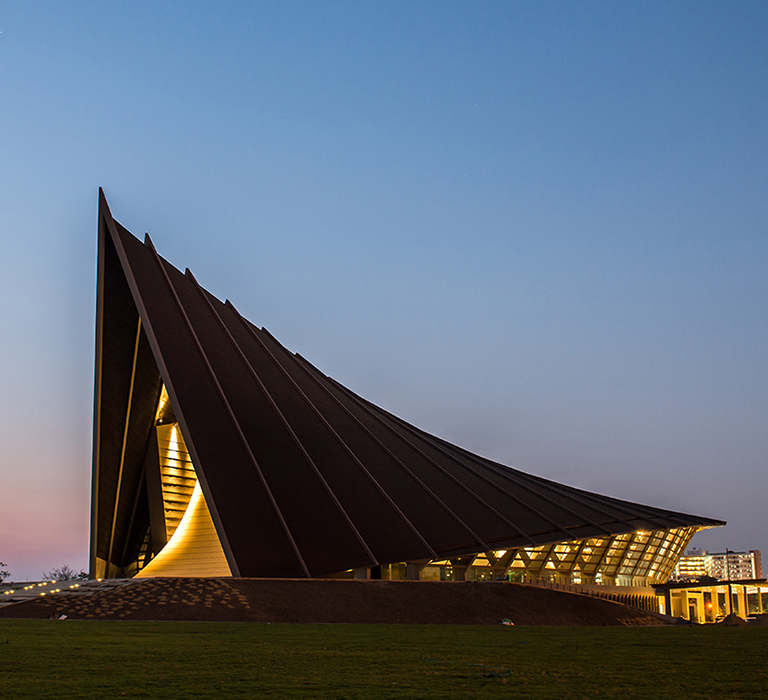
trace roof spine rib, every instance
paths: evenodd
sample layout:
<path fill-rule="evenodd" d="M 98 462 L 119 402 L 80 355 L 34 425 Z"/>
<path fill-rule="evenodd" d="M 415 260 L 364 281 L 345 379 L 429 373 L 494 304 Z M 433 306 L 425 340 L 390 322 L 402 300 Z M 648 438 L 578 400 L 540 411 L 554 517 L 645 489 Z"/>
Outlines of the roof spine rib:
<path fill-rule="evenodd" d="M 330 424 L 271 351 L 258 336 L 230 301 L 224 302 L 230 307 L 249 334 L 255 339 L 310 408 L 347 453 L 358 467 L 368 478 L 411 531 L 415 534 L 433 557 L 438 557 L 436 553 L 428 542 L 397 505 L 344 440 Z M 467 527 L 467 530 L 479 544 L 485 544 Z M 380 445 L 390 456 L 394 457 L 384 446 Z M 367 433 L 372 436 L 366 428 Z"/>
<path fill-rule="evenodd" d="M 205 292 L 199 284 L 191 271 L 187 269 L 185 273 L 192 282 L 226 336 L 273 409 L 280 419 L 287 431 L 321 483 L 369 558 L 372 566 L 380 564 L 338 499 L 281 410 L 238 344 L 211 303 Z"/>
<path fill-rule="evenodd" d="M 633 523 L 628 520 L 615 518 L 600 507 L 600 498 L 577 489 L 552 482 L 533 475 L 524 474 L 530 480 L 540 484 L 544 488 L 562 495 L 566 495 L 573 500 L 601 513 L 611 520 L 623 523 L 630 528 L 634 528 Z M 520 473 L 515 470 L 495 463 L 491 460 L 485 460 L 462 448 L 453 446 L 469 459 L 490 469 L 503 478 L 552 503 L 557 506 L 574 514 L 597 527 L 602 529 L 608 534 L 616 534 L 574 512 L 525 484 L 518 478 L 513 477 L 511 473 Z M 655 520 L 664 525 L 665 530 L 670 524 L 657 514 L 649 514 L 652 509 L 637 505 L 642 509 L 646 509 L 650 512 L 646 517 L 650 520 Z M 615 499 L 611 499 L 611 505 L 615 510 L 627 513 L 632 512 Z M 442 443 L 446 442 L 427 434 L 425 438 Z M 397 421 L 401 420 L 396 416 L 389 414 Z"/>
<path fill-rule="evenodd" d="M 609 535 L 613 534 L 610 530 L 581 514 L 574 511 L 567 506 L 558 503 L 551 498 L 534 489 L 521 481 L 514 478 L 473 455 L 468 455 L 469 459 L 476 464 L 487 467 L 506 480 L 510 481 L 520 488 L 525 490 L 565 511 L 576 517 L 581 519 L 586 523 L 603 531 L 604 534 Z M 461 464 L 456 458 L 429 439 L 425 438 L 427 441 L 432 443 L 434 447 L 457 463 Z M 489 480 L 489 483 L 495 483 Z"/>
<path fill-rule="evenodd" d="M 381 423 L 391 432 L 396 435 L 416 452 L 433 466 L 450 479 L 479 503 L 512 528 L 521 536 L 526 539 L 532 544 L 538 544 L 533 539 L 475 492 L 427 455 L 414 444 L 394 431 L 392 427 L 383 422 Z M 358 401 L 356 395 L 331 378 L 327 378 L 336 386 L 341 388 L 356 403 L 369 414 L 373 415 L 369 408 Z M 297 356 L 303 363 L 307 362 L 301 356 Z"/>
<path fill-rule="evenodd" d="M 642 511 L 642 517 L 651 521 L 655 521 L 664 525 L 664 529 L 671 527 L 685 527 L 688 523 L 682 520 L 674 513 L 666 510 L 663 516 L 658 513 L 658 509 L 653 509 L 640 504 L 633 504 L 638 510 Z M 557 484 L 553 481 L 551 486 L 552 490 L 570 495 L 573 491 L 579 500 L 596 510 L 600 510 L 599 506 L 589 505 L 600 501 L 599 497 L 579 489 L 575 489 L 568 490 L 569 487 Z M 612 508 L 620 512 L 627 514 L 631 514 L 631 510 L 621 501 L 605 496 L 601 498 L 608 499 Z M 631 521 L 624 519 L 619 520 L 631 526 Z M 535 477 L 536 480 L 541 480 L 541 477 Z M 641 515 L 635 515 L 636 520 Z"/>
<path fill-rule="evenodd" d="M 295 364 L 330 398 L 404 471 L 417 483 L 480 545 L 487 551 L 491 549 L 481 538 L 410 469 L 363 424 L 332 392 L 300 363 L 293 354 L 288 352 L 275 340 L 283 350 L 287 358 Z M 237 314 L 245 327 L 270 355 L 296 388 L 339 441 L 345 444 L 318 410 L 290 376 L 283 366 L 231 303 L 227 302 Z M 360 466 L 399 512 L 401 511 L 359 460 L 355 457 Z M 410 522 L 403 513 L 402 517 L 410 526 Z M 266 329 L 264 332 L 274 339 Z M 412 529 L 416 532 L 415 527 L 411 525 Z"/>
<path fill-rule="evenodd" d="M 247 440 L 215 373 L 176 291 L 166 271 L 162 260 L 157 252 L 148 235 L 147 242 L 148 246 L 153 253 L 158 266 L 191 335 L 198 351 L 211 377 L 233 425 L 234 426 L 266 493 L 276 515 L 291 546 L 295 556 L 307 578 L 311 578 L 311 575 L 289 528 L 269 486 L 252 452 Z"/>
<path fill-rule="evenodd" d="M 388 413 L 387 415 L 401 426 L 405 431 L 430 443 L 432 447 L 455 463 L 471 472 L 476 476 L 518 503 L 528 510 L 552 525 L 571 539 L 574 535 L 558 523 L 515 495 L 501 488 L 494 482 L 467 464 L 463 464 L 452 454 L 414 429 L 404 421 Z M 331 378 L 331 380 L 363 408 L 370 412 L 370 408 L 348 389 Z M 612 534 L 604 528 L 588 521 L 582 516 L 571 511 L 566 507 L 557 505 L 563 509 L 587 523 L 599 528 L 608 534 Z"/>

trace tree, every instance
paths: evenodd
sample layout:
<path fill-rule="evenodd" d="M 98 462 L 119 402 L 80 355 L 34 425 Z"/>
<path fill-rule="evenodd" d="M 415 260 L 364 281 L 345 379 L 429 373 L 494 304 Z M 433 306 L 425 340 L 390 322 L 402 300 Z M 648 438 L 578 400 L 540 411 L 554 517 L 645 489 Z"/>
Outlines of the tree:
<path fill-rule="evenodd" d="M 8 565 L 0 561 L 0 582 L 3 582 L 2 581 L 10 576 L 10 572 L 5 568 Z"/>
<path fill-rule="evenodd" d="M 59 570 L 55 568 L 42 574 L 42 578 L 46 580 L 62 581 L 77 580 L 87 580 L 89 577 L 88 573 L 82 570 L 79 573 L 67 565 L 63 565 Z"/>

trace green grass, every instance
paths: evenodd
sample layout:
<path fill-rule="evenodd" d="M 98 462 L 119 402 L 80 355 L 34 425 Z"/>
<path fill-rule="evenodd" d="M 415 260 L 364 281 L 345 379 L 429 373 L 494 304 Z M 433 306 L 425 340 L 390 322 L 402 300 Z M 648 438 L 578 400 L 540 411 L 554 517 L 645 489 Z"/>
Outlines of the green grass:
<path fill-rule="evenodd" d="M 766 698 L 768 669 L 764 649 L 768 639 L 768 628 L 683 627 L 679 628 L 574 628 L 389 625 L 293 625 L 289 624 L 0 620 L 0 699 L 27 698 L 252 698 L 261 696 L 359 698 L 411 697 L 420 698 L 457 697 L 562 698 Z"/>

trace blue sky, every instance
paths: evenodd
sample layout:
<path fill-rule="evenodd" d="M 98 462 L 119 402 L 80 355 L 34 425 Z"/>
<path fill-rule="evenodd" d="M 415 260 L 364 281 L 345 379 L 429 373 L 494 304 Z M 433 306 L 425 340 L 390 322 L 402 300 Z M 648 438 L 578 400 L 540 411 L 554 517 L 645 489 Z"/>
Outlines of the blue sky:
<path fill-rule="evenodd" d="M 523 470 L 609 495 L 730 521 L 727 527 L 698 535 L 695 544 L 716 549 L 768 548 L 765 495 L 768 490 L 768 191 L 768 5 L 762 2 L 227 2 L 10 2 L 0 8 L 0 386 L 0 556 L 16 578 L 34 578 L 54 566 L 87 567 L 93 367 L 97 189 L 103 186 L 115 217 L 137 235 L 149 231 L 159 251 L 179 268 L 191 267 L 202 284 L 356 392 L 445 439 Z"/>

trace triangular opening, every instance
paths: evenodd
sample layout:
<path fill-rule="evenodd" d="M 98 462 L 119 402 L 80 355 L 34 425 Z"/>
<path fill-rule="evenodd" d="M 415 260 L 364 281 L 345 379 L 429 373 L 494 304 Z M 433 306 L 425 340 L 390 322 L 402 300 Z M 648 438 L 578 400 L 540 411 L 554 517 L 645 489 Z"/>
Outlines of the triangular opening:
<path fill-rule="evenodd" d="M 137 561 L 137 577 L 178 576 L 212 577 L 232 575 L 209 510 L 167 392 L 163 386 L 156 413 L 154 436 L 150 436 L 148 450 L 155 452 L 146 461 L 147 469 L 146 474 L 150 513 L 150 531 L 158 553 L 153 558 Z"/>

